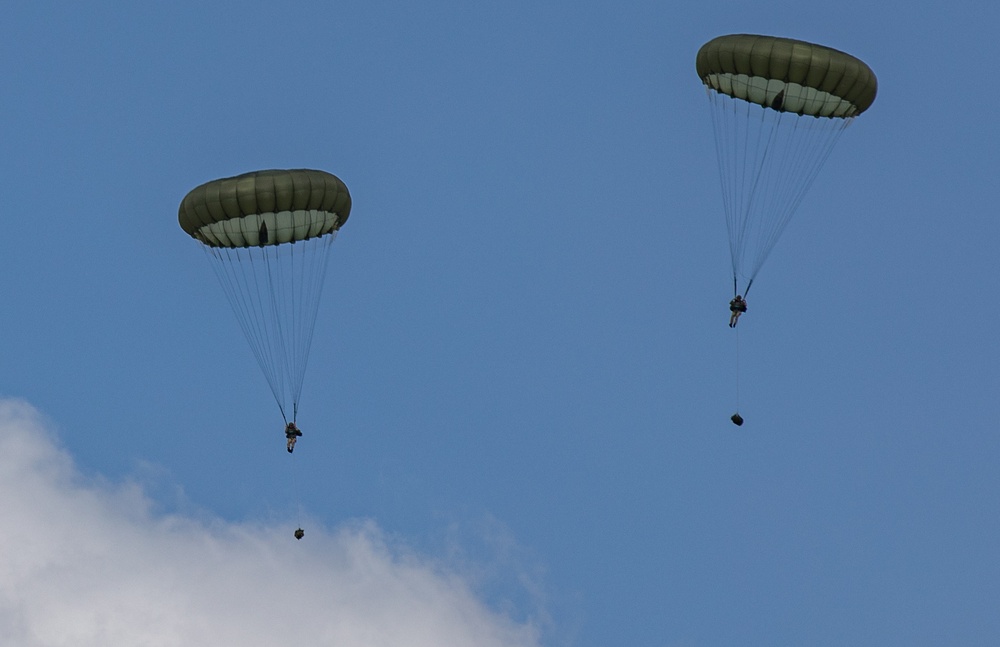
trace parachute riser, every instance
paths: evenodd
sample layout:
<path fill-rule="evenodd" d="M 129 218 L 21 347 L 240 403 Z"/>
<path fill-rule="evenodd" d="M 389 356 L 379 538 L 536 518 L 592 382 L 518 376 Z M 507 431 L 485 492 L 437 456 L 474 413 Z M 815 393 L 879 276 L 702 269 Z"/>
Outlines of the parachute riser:
<path fill-rule="evenodd" d="M 734 298 L 739 295 L 737 277 L 734 273 L 733 283 L 734 293 Z M 754 280 L 755 279 L 751 278 L 748 283 L 746 288 L 743 293 L 743 298 L 746 298 L 750 288 L 752 285 Z"/>

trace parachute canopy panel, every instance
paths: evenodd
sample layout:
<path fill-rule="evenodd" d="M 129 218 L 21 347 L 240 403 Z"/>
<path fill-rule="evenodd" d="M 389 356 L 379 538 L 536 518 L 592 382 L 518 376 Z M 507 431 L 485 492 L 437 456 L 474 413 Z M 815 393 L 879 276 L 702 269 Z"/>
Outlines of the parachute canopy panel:
<path fill-rule="evenodd" d="M 696 59 L 697 73 L 706 87 L 726 95 L 779 111 L 818 117 L 850 118 L 862 113 L 873 104 L 877 91 L 877 81 L 874 73 L 862 60 L 832 48 L 792 39 L 756 35 L 739 34 L 718 37 L 701 46 Z"/>
<path fill-rule="evenodd" d="M 351 197 L 345 184 L 333 174 L 318 170 L 296 169 L 292 170 L 264 170 L 216 180 L 200 185 L 186 195 L 179 208 L 179 224 L 188 234 L 208 246 L 234 248 L 273 245 L 311 239 L 339 230 L 349 217 L 351 206 Z"/>

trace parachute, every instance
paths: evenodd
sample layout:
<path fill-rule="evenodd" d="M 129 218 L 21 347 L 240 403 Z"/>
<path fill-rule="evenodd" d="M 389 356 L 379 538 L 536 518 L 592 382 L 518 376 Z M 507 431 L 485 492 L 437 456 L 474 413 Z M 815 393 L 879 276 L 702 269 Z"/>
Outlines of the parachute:
<path fill-rule="evenodd" d="M 710 101 L 733 273 L 734 293 L 745 295 L 844 129 L 873 103 L 878 85 L 873 71 L 861 60 L 832 48 L 785 38 L 741 34 L 717 37 L 702 46 L 697 55 L 696 68 Z M 746 282 L 742 292 L 737 284 L 740 279 Z"/>
<path fill-rule="evenodd" d="M 180 227 L 202 245 L 275 398 L 285 422 L 295 422 L 331 245 L 351 212 L 351 198 L 345 184 L 335 176 L 322 171 L 301 169 L 293 170 L 263 170 L 208 182 L 188 192 L 179 206 Z"/>

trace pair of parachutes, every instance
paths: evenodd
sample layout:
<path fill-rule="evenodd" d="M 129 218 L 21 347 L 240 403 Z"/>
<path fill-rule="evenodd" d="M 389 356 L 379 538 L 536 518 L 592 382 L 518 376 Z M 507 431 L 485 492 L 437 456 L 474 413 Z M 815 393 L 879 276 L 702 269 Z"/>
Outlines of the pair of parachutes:
<path fill-rule="evenodd" d="M 696 69 L 710 100 L 731 259 L 734 292 L 745 295 L 843 130 L 873 103 L 877 88 L 875 75 L 865 62 L 837 50 L 797 40 L 743 34 L 718 37 L 705 44 L 697 54 Z M 305 372 L 332 241 L 351 213 L 351 199 L 345 184 L 334 175 L 316 170 L 265 170 L 209 182 L 190 191 L 178 209 L 181 227 L 203 245 L 286 422 L 296 421 Z"/>

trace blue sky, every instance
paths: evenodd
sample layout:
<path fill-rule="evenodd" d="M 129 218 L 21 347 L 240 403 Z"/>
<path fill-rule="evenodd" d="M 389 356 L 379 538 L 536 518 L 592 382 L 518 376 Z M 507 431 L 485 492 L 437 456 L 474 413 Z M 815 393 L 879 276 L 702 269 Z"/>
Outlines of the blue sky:
<path fill-rule="evenodd" d="M 1000 635 L 1000 535 L 997 342 L 995 181 L 999 87 L 990 81 L 1000 10 L 992 3 L 594 2 L 568 3 L 206 2 L 124 7 L 119 3 L 17 3 L 0 26 L 2 186 L 0 388 L 6 444 L 35 436 L 44 455 L 71 462 L 62 481 L 15 454 L 7 470 L 28 470 L 63 511 L 86 492 L 104 501 L 92 518 L 81 514 L 81 536 L 116 538 L 98 531 L 126 523 L 141 582 L 172 569 L 160 543 L 184 553 L 200 539 L 238 548 L 245 531 L 289 581 L 311 572 L 342 574 L 309 586 L 309 606 L 343 624 L 384 627 L 386 622 L 331 602 L 357 592 L 346 570 L 356 538 L 384 560 L 387 573 L 415 563 L 429 592 L 456 580 L 473 628 L 500 627 L 496 644 L 599 646 L 985 644 Z M 698 47 L 717 35 L 742 32 L 788 36 L 836 47 L 864 59 L 879 76 L 876 104 L 849 127 L 756 281 L 740 334 L 742 428 L 733 427 L 735 335 L 728 327 L 729 261 L 708 105 L 693 66 Z M 339 175 L 353 193 L 354 210 L 334 246 L 298 421 L 306 434 L 290 464 L 276 406 L 204 256 L 177 225 L 177 206 L 187 191 L 204 181 L 257 169 L 316 167 Z M 4 526 L 4 569 L 30 573 L 17 549 L 52 531 L 50 513 L 24 506 Z M 275 574 L 218 566 L 217 579 L 266 590 Z M 256 614 L 234 602 L 234 611 L 205 620 L 214 640 Z M 194 601 L 198 572 L 178 565 L 173 596 Z M 17 599 L 30 607 L 64 585 L 54 576 Z M 311 644 L 381 644 L 374 638 L 337 638 L 317 628 Z M 387 595 L 384 618 L 409 618 L 407 602 Z M 131 487 L 142 491 L 135 515 L 113 505 Z M 50 553 L 87 556 L 69 533 Z M 451 630 L 453 601 L 426 595 Z M 16 604 L 0 615 L 13 626 L 34 627 Z M 166 519 L 183 519 L 190 537 L 159 533 Z M 56 645 L 60 639 L 24 632 L 24 645 Z M 86 586 L 108 591 L 121 583 L 96 576 Z M 156 600 L 164 591 L 138 584 L 139 597 Z M 301 521 L 308 536 L 296 544 L 289 531 Z M 3 497 L 26 496 L 7 478 Z M 466 640 L 431 633 L 427 644 Z"/>

